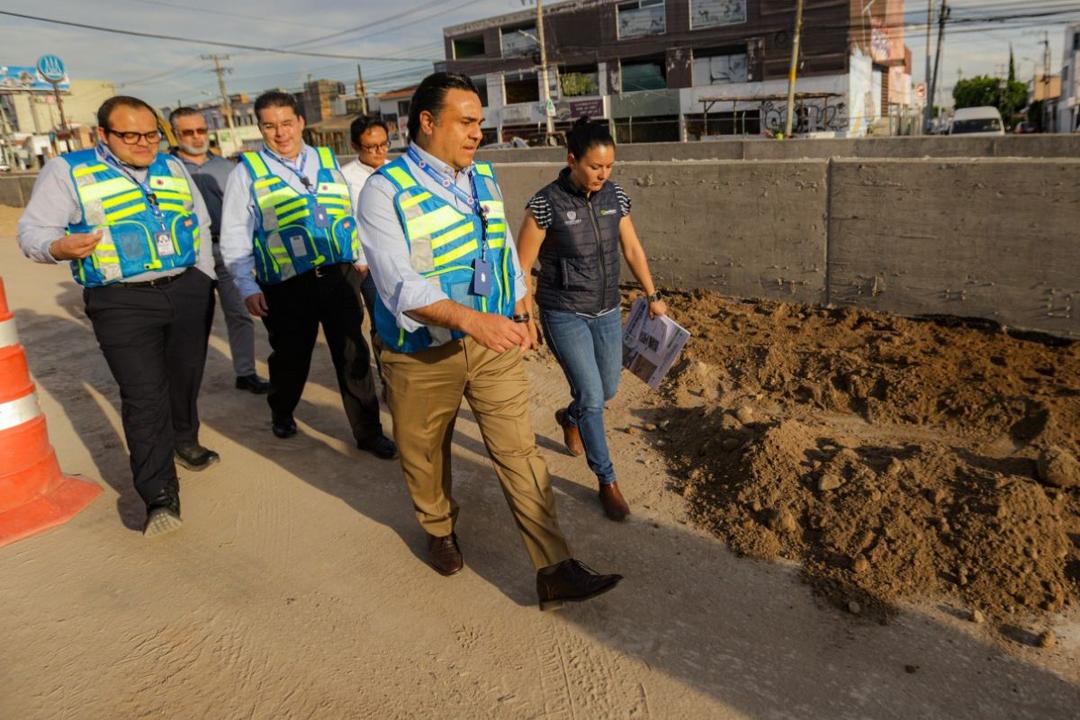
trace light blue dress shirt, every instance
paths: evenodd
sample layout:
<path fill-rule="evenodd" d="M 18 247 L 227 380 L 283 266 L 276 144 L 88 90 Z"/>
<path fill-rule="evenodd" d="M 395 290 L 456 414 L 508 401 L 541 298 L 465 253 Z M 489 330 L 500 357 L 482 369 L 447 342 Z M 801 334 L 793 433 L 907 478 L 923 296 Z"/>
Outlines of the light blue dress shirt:
<path fill-rule="evenodd" d="M 17 224 L 17 241 L 24 254 L 36 263 L 55 264 L 60 262 L 50 254 L 49 247 L 53 242 L 64 237 L 70 224 L 78 223 L 82 218 L 82 206 L 73 182 L 70 163 L 62 156 L 50 160 L 40 172 L 35 182 L 31 197 Z M 211 220 L 204 201 L 194 182 L 185 169 L 189 185 L 193 191 L 193 209 L 200 227 L 202 241 L 195 266 L 211 278 L 215 278 L 213 251 L 211 238 Z M 151 271 L 126 278 L 121 282 L 142 282 L 178 274 L 184 269 L 178 268 L 166 271 Z M 96 151 L 103 162 L 108 158 L 120 162 L 105 145 L 98 144 Z M 145 181 L 148 170 L 124 166 L 140 183 Z"/>
<path fill-rule="evenodd" d="M 405 313 L 449 299 L 436 281 L 425 279 L 412 267 L 405 235 L 394 206 L 397 189 L 387 177 L 377 173 L 368 179 L 361 193 L 357 214 L 360 236 L 369 269 L 382 302 L 395 317 L 398 326 L 409 333 L 425 326 Z M 427 174 L 406 155 L 405 160 L 418 184 L 464 213 L 471 214 L 475 210 Z M 447 164 L 413 144 L 421 158 L 448 177 L 469 196 L 473 193 L 469 174 L 475 171 L 474 166 L 457 173 Z M 521 300 L 527 291 L 512 235 L 507 226 L 506 246 L 511 255 L 516 299 Z"/>
<path fill-rule="evenodd" d="M 259 222 L 259 214 L 252 191 L 252 178 L 246 166 L 241 160 L 228 176 L 222 205 L 222 222 L 219 237 L 219 250 L 242 296 L 246 298 L 262 292 L 255 279 L 254 235 Z M 301 174 L 308 179 L 312 188 L 316 187 L 319 168 L 319 158 L 316 148 L 303 144 L 295 162 L 280 158 L 263 147 L 260 153 L 270 170 L 300 194 L 311 194 L 299 178 Z M 365 264 L 362 256 L 355 263 Z"/>

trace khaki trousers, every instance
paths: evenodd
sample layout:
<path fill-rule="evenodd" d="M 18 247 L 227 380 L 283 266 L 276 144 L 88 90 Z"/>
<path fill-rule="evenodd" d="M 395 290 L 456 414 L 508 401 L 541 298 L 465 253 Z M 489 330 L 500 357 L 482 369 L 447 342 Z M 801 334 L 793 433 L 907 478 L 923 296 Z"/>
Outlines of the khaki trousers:
<path fill-rule="evenodd" d="M 463 397 L 468 400 L 506 498 L 534 566 L 538 569 L 561 562 L 571 556 L 557 521 L 548 470 L 537 449 L 529 415 L 529 387 L 518 349 L 502 353 L 491 351 L 469 337 L 420 352 L 407 354 L 385 349 L 381 353 L 387 391 L 387 401 L 394 420 L 394 437 L 399 449 L 402 467 L 418 520 L 428 534 L 440 537 L 452 534 L 459 509 L 452 496 L 451 447 L 455 421 Z"/>

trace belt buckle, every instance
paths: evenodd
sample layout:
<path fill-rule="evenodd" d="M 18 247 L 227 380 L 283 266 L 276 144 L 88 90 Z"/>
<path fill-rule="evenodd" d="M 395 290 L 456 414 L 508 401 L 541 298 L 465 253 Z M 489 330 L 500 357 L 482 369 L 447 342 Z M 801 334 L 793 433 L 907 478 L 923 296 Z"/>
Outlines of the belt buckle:
<path fill-rule="evenodd" d="M 327 264 L 323 264 L 314 267 L 315 276 L 318 278 L 322 278 L 327 276 L 329 274 L 329 270 L 331 266 Z"/>

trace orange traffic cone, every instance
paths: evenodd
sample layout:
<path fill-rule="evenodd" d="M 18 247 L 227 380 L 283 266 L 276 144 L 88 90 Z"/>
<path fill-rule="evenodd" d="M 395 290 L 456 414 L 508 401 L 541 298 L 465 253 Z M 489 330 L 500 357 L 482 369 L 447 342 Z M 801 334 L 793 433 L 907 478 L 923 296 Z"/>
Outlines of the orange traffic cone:
<path fill-rule="evenodd" d="M 3 283 L 0 278 L 0 546 L 7 544 L 67 521 L 92 501 L 101 491 L 101 487 L 93 483 L 63 475 L 48 437 L 45 418 L 39 406 L 22 346 L 18 344 L 14 318 L 8 309 Z"/>

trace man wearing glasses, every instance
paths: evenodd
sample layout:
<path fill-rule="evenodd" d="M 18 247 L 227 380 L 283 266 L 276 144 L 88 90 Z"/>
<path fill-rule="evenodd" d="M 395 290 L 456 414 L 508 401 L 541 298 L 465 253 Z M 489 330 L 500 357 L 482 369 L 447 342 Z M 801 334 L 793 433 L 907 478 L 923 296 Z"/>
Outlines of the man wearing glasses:
<path fill-rule="evenodd" d="M 361 190 L 369 177 L 387 162 L 387 154 L 390 147 L 388 126 L 380 119 L 369 116 L 360 116 L 351 123 L 350 130 L 351 145 L 358 154 L 357 159 L 342 166 L 341 170 L 350 188 L 354 212 L 359 206 L 359 198 Z M 375 328 L 374 317 L 377 293 L 374 282 L 369 272 L 361 250 L 357 266 L 363 277 L 361 288 L 362 296 L 371 321 L 370 332 L 371 344 L 380 376 L 382 376 L 382 366 L 380 357 L 381 343 Z M 386 397 L 384 384 L 383 398 L 385 402 Z"/>
<path fill-rule="evenodd" d="M 313 148 L 303 142 L 304 120 L 293 95 L 272 90 L 257 97 L 254 107 L 264 145 L 260 152 L 245 152 L 228 179 L 223 202 L 220 250 L 250 313 L 264 320 L 272 350 L 269 358 L 271 426 L 274 436 L 285 440 L 298 432 L 293 414 L 305 386 L 320 324 L 331 354 L 344 407 L 357 447 L 386 460 L 397 456 L 396 446 L 383 432 L 370 367 L 370 352 L 362 334 L 363 310 L 360 289 L 362 279 L 355 265 L 362 262 L 349 189 L 330 148 Z"/>
<path fill-rule="evenodd" d="M 116 95 L 98 108 L 98 146 L 52 159 L 40 173 L 18 227 L 18 242 L 25 255 L 41 264 L 70 261 L 73 278 L 82 286 L 86 313 L 120 391 L 122 418 L 134 483 L 148 510 L 143 533 L 148 536 L 169 532 L 180 527 L 180 506 L 175 461 L 192 470 L 202 470 L 216 462 L 219 456 L 198 443 L 197 397 L 205 363 L 209 325 L 213 310 L 214 260 L 208 236 L 211 222 L 204 203 L 182 163 L 158 150 L 161 137 L 156 113 L 144 100 Z"/>
<path fill-rule="evenodd" d="M 197 186 L 207 207 L 212 223 L 210 230 L 217 278 L 217 291 L 225 318 L 232 360 L 236 377 L 235 388 L 257 394 L 267 394 L 270 384 L 255 373 L 254 322 L 222 258 L 219 247 L 219 230 L 221 226 L 222 200 L 227 179 L 236 164 L 210 152 L 208 127 L 204 117 L 196 108 L 182 107 L 172 111 L 169 117 L 178 145 L 173 154 L 182 162 Z"/>

